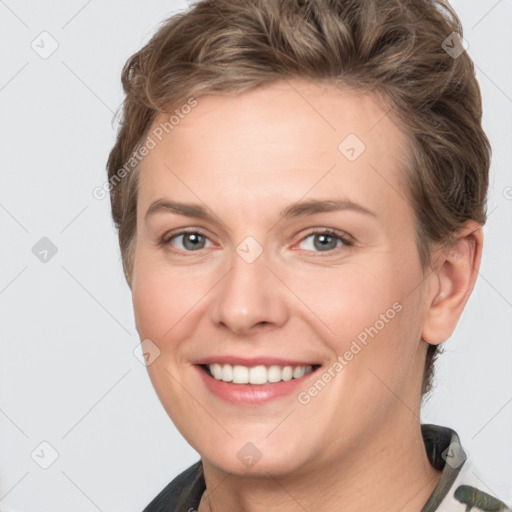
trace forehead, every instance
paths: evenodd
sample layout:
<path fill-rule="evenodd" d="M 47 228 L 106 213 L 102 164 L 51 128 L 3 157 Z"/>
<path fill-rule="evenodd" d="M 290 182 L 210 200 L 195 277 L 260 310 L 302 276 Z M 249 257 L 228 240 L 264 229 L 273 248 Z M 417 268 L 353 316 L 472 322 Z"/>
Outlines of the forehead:
<path fill-rule="evenodd" d="M 196 106 L 182 110 L 169 122 L 170 114 L 159 113 L 148 133 L 156 145 L 141 162 L 140 199 L 145 203 L 155 199 L 169 186 L 169 191 L 186 195 L 191 200 L 216 193 L 219 200 L 238 194 L 242 197 L 238 207 L 262 206 L 257 202 L 269 196 L 270 191 L 294 201 L 312 189 L 321 193 L 351 191 L 355 199 L 380 195 L 383 208 L 390 198 L 399 197 L 407 145 L 405 136 L 375 95 L 365 94 L 327 84 L 296 80 L 284 81 L 250 90 L 237 95 L 206 95 L 198 97 Z"/>

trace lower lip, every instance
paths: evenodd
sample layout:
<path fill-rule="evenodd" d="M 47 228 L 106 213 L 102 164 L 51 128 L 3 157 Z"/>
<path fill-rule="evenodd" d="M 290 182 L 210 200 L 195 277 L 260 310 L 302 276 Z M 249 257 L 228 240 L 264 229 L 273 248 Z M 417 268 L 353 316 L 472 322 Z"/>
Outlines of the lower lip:
<path fill-rule="evenodd" d="M 306 379 L 317 373 L 318 368 L 300 378 L 287 381 L 281 381 L 277 383 L 273 383 L 257 385 L 245 384 L 235 384 L 217 380 L 209 375 L 201 366 L 197 365 L 195 367 L 208 390 L 213 394 L 226 401 L 237 404 L 261 404 L 274 399 L 298 393 L 299 389 L 304 383 Z"/>

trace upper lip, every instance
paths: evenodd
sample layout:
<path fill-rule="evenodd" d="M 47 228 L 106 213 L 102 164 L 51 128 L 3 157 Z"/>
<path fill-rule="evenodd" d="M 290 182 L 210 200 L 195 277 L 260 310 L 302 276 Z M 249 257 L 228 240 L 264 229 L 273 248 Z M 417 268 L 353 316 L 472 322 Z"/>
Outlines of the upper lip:
<path fill-rule="evenodd" d="M 245 358 L 229 355 L 225 355 L 223 356 L 212 356 L 199 359 L 193 362 L 193 364 L 201 365 L 216 364 L 223 364 L 238 365 L 250 367 L 262 365 L 267 366 L 277 365 L 278 366 L 300 366 L 317 365 L 320 363 L 309 361 L 288 359 L 264 356 L 258 357 Z"/>

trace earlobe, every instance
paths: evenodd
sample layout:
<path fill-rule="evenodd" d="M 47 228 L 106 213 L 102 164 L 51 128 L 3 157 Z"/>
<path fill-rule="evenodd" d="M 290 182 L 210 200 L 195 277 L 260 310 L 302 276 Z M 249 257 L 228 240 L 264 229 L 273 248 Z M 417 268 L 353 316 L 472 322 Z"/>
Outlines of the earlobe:
<path fill-rule="evenodd" d="M 436 266 L 431 276 L 432 288 L 432 294 L 428 299 L 428 308 L 426 312 L 422 335 L 422 339 L 430 344 L 439 344 L 447 340 L 453 332 L 472 291 L 477 277 L 480 264 L 483 241 L 483 235 L 481 225 L 469 220 L 460 231 L 456 234 L 449 246 L 438 250 Z"/>

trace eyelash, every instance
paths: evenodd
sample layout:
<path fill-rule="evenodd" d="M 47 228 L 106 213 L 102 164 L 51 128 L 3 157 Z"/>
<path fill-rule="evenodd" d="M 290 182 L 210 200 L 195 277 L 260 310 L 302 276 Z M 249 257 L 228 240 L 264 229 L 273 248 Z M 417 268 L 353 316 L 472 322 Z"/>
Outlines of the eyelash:
<path fill-rule="evenodd" d="M 333 229 L 326 228 L 319 230 L 313 230 L 300 239 L 298 243 L 302 242 L 313 235 L 327 235 L 340 240 L 345 247 L 350 247 L 354 245 L 353 239 L 346 234 Z M 207 239 L 209 238 L 200 231 L 196 229 L 191 229 L 187 230 L 182 230 L 176 233 L 164 235 L 159 243 L 160 246 L 168 246 L 172 240 L 186 234 L 197 234 Z M 198 252 L 201 250 L 199 249 L 196 251 L 186 251 L 171 249 L 174 252 L 178 254 L 184 254 Z M 324 252 L 328 255 L 332 255 L 336 250 L 342 247 L 338 247 L 334 249 L 326 251 L 312 251 L 321 254 Z"/>

